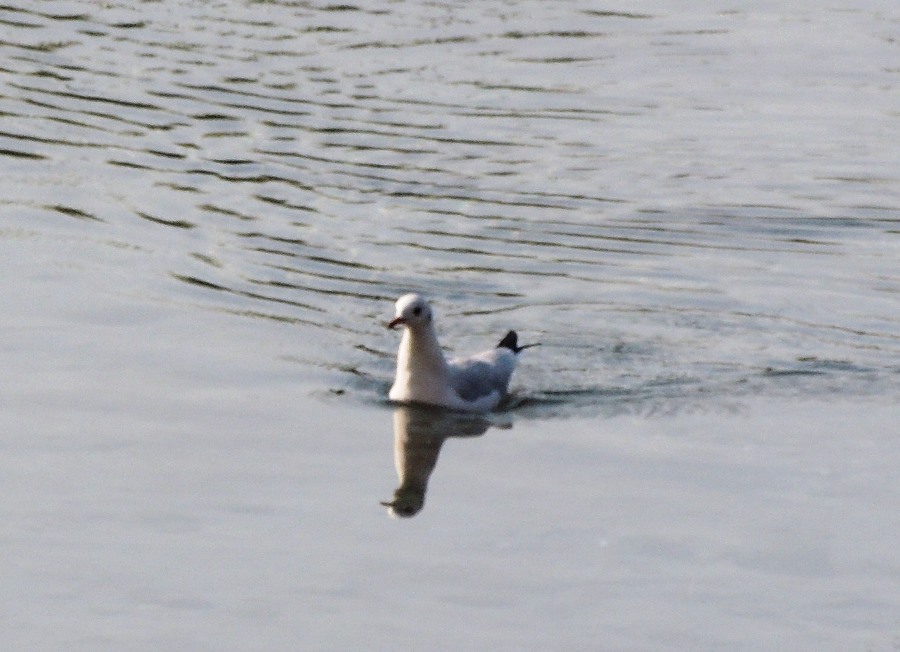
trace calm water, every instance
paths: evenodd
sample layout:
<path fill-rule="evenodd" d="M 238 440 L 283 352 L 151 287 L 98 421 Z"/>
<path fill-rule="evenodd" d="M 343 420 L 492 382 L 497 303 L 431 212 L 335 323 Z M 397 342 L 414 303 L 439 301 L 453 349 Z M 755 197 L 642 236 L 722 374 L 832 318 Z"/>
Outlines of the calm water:
<path fill-rule="evenodd" d="M 523 649 L 900 649 L 900 524 L 897 520 L 900 400 L 900 69 L 897 48 L 900 17 L 892 1 L 785 7 L 777 3 L 604 6 L 591 2 L 419 3 L 163 2 L 17 2 L 0 6 L 0 268 L 3 272 L 0 545 L 10 570 L 1 583 L 0 630 L 23 649 L 265 649 L 395 647 Z M 433 298 L 442 339 L 455 353 L 490 347 L 509 327 L 544 345 L 525 354 L 510 410 L 481 422 L 393 411 L 385 401 L 398 336 L 384 330 L 395 296 L 414 289 Z M 378 503 L 398 498 L 415 519 L 389 519 Z"/>

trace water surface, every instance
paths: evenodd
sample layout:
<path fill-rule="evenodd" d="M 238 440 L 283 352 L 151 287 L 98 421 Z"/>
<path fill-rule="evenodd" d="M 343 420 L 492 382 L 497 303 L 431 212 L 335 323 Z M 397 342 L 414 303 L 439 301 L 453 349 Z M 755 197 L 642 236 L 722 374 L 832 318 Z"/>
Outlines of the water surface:
<path fill-rule="evenodd" d="M 896 649 L 900 626 L 896 464 L 900 358 L 900 160 L 898 156 L 897 11 L 888 1 L 788 8 L 775 4 L 602 7 L 590 2 L 426 3 L 97 3 L 53 0 L 0 6 L 0 267 L 3 273 L 2 543 L 11 570 L 2 584 L 5 638 L 29 649 L 259 649 L 393 647 L 605 649 Z M 413 289 L 433 299 L 442 341 L 456 354 L 491 346 L 511 327 L 544 346 L 526 351 L 508 411 L 490 417 L 483 433 L 466 428 L 419 450 L 430 466 L 426 497 L 412 519 L 389 519 L 382 506 L 403 483 L 394 469 L 395 414 L 385 400 L 398 338 L 383 328 L 395 297 Z"/>

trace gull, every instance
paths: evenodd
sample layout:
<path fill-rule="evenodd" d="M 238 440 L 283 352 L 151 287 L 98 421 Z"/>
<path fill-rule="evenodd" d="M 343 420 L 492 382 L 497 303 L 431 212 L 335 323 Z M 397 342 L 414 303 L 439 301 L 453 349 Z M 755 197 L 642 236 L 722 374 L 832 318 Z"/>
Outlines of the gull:
<path fill-rule="evenodd" d="M 446 359 L 440 347 L 434 327 L 434 313 L 424 297 L 414 293 L 401 296 L 395 304 L 395 317 L 387 324 L 388 328 L 404 327 L 398 354 L 395 380 L 388 397 L 395 402 L 423 403 L 472 412 L 486 412 L 495 408 L 507 394 L 508 386 L 520 352 L 536 344 L 519 346 L 516 331 L 509 331 L 495 348 L 466 358 Z"/>

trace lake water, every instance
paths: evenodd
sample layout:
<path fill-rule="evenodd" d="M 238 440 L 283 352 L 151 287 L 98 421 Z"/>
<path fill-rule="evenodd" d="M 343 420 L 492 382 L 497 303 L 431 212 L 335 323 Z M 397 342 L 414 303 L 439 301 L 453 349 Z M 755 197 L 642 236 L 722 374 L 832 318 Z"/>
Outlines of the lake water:
<path fill-rule="evenodd" d="M 537 650 L 899 650 L 900 646 L 900 152 L 900 17 L 893 1 L 821 3 L 645 3 L 629 8 L 584 1 L 479 3 L 97 2 L 12 0 L 0 7 L 0 333 L 0 523 L 0 631 L 9 649 L 58 650 L 532 649 Z M 384 329 L 396 297 L 413 289 L 431 297 L 448 351 L 464 353 L 492 346 L 509 327 L 542 346 L 524 353 L 507 410 L 479 419 L 393 407 L 386 400 L 398 335 Z"/>

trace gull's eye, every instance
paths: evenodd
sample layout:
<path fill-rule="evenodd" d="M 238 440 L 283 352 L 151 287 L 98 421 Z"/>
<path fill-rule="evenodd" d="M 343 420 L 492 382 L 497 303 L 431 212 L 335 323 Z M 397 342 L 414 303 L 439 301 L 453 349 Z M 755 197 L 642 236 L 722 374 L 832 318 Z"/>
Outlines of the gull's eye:
<path fill-rule="evenodd" d="M 422 312 L 422 308 L 419 306 L 418 306 L 413 309 L 413 313 L 415 316 L 419 316 Z"/>

